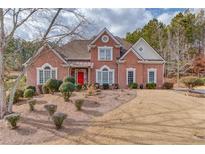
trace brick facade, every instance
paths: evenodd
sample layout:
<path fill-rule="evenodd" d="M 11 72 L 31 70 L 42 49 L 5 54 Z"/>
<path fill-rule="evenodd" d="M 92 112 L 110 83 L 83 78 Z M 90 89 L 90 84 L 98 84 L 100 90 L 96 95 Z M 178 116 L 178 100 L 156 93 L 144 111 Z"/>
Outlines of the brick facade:
<path fill-rule="evenodd" d="M 141 63 L 139 58 L 132 51 L 128 52 L 121 62 L 119 62 L 120 56 L 120 46 L 118 41 L 105 31 L 105 32 L 101 33 L 100 37 L 92 43 L 89 50 L 90 56 L 90 61 L 89 62 L 93 64 L 92 67 L 85 67 L 81 68 L 86 70 L 86 76 L 85 80 L 87 80 L 86 83 L 96 83 L 96 69 L 100 69 L 101 67 L 105 65 L 111 69 L 114 69 L 114 83 L 119 84 L 120 88 L 128 88 L 127 81 L 127 74 L 126 72 L 128 68 L 135 69 L 135 82 L 145 85 L 148 81 L 148 69 L 153 68 L 157 70 L 157 79 L 156 83 L 158 88 L 160 88 L 164 81 L 164 63 Z M 69 66 L 67 62 L 58 57 L 61 55 L 56 54 L 50 47 L 45 46 L 38 56 L 33 59 L 32 64 L 27 67 L 26 75 L 27 77 L 27 84 L 37 86 L 37 68 L 41 67 L 47 63 L 53 67 L 57 68 L 57 79 L 62 80 L 68 75 L 72 76 L 80 67 L 73 67 Z M 98 61 L 98 47 L 104 47 L 102 46 L 113 47 L 112 61 Z M 109 37 L 109 41 L 105 43 L 101 41 L 101 36 L 107 35 Z M 68 66 L 65 66 L 65 62 L 66 64 Z"/>

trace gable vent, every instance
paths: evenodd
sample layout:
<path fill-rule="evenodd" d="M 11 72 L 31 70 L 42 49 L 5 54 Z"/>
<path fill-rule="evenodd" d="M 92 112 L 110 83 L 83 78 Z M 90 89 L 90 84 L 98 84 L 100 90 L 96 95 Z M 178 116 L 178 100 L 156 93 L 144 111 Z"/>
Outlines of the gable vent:
<path fill-rule="evenodd" d="M 139 51 L 143 51 L 143 48 L 141 47 L 140 46 Z"/>

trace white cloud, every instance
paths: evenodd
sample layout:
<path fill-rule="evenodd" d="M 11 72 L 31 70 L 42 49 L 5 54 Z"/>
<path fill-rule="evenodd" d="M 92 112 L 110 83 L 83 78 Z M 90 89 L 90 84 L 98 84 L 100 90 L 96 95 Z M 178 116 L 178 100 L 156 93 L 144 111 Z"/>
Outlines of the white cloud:
<path fill-rule="evenodd" d="M 157 19 L 163 23 L 167 25 L 171 22 L 172 18 L 178 13 L 180 12 L 174 12 L 172 13 L 164 13 L 158 16 Z"/>
<path fill-rule="evenodd" d="M 93 31 L 93 36 L 97 32 L 106 27 L 115 35 L 117 35 L 123 37 L 125 36 L 127 32 L 134 31 L 134 30 L 143 26 L 151 19 L 153 18 L 153 16 L 150 11 L 148 11 L 145 9 L 82 9 L 82 10 L 88 18 L 88 19 L 94 21 L 92 22 L 95 27 L 95 31 Z"/>

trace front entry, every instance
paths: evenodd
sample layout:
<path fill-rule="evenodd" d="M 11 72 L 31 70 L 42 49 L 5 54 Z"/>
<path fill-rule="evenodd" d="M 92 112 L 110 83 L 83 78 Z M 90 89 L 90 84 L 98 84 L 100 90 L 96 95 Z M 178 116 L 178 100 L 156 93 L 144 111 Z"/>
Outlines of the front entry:
<path fill-rule="evenodd" d="M 84 72 L 78 72 L 78 77 L 77 78 L 78 84 L 83 85 L 84 83 Z"/>

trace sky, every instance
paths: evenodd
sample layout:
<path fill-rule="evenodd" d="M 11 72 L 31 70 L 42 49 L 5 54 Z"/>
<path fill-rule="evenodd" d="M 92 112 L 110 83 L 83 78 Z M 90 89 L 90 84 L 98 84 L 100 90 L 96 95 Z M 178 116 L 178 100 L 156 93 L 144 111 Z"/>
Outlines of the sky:
<path fill-rule="evenodd" d="M 125 37 L 127 32 L 132 32 L 137 29 L 142 27 L 146 24 L 152 19 L 155 18 L 167 25 L 176 14 L 180 12 L 183 12 L 187 9 L 173 8 L 151 8 L 123 9 L 120 8 L 116 9 L 106 8 L 100 9 L 96 9 L 92 8 L 94 9 L 79 9 L 79 10 L 88 20 L 91 24 L 86 29 L 86 38 L 90 38 L 99 33 L 102 29 L 106 27 L 109 31 L 115 35 L 123 38 Z M 41 18 L 41 20 L 35 21 L 31 19 L 31 21 L 26 24 L 27 25 L 21 27 L 17 32 L 17 35 L 24 39 L 28 40 L 32 40 L 38 36 L 39 34 L 39 30 L 43 35 L 42 29 L 46 29 L 47 25 L 49 24 L 48 21 L 41 21 L 45 18 Z M 68 24 L 73 25 L 75 25 L 73 16 L 68 14 L 64 14 L 63 17 L 61 15 L 61 21 Z M 6 26 L 9 30 L 12 23 L 10 16 L 7 20 L 7 26 Z M 192 12 L 196 13 L 198 9 L 190 9 Z M 41 17 L 44 15 L 42 14 L 37 14 L 37 16 Z M 32 30 L 31 27 L 36 27 L 37 30 Z"/>
<path fill-rule="evenodd" d="M 150 19 L 156 18 L 165 24 L 169 24 L 171 20 L 177 13 L 185 11 L 187 9 L 173 8 L 174 9 L 169 8 L 165 8 L 157 9 L 159 8 L 150 9 L 152 8 L 146 9 L 141 9 L 143 8 L 139 9 L 83 9 L 81 10 L 89 20 L 91 20 L 93 24 L 93 32 L 90 34 L 94 33 L 105 27 L 107 27 L 113 34 L 124 38 L 127 32 L 132 32 L 138 28 L 140 28 L 147 24 Z"/>

